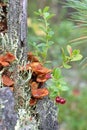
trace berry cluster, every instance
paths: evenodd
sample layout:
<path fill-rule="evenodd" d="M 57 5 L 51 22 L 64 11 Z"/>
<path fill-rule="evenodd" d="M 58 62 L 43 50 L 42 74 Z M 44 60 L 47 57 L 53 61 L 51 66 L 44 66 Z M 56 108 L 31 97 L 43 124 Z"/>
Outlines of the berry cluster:
<path fill-rule="evenodd" d="M 66 102 L 66 100 L 64 98 L 57 96 L 55 100 L 57 102 L 55 103 L 65 104 Z"/>

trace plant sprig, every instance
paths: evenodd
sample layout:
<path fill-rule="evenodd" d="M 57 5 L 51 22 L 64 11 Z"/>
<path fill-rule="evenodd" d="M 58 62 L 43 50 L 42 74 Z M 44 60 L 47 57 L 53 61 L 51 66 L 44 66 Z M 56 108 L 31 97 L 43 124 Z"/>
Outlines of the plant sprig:
<path fill-rule="evenodd" d="M 54 34 L 53 30 L 51 29 L 49 21 L 54 15 L 55 14 L 49 13 L 49 7 L 45 7 L 42 11 L 42 9 L 40 9 L 36 12 L 34 13 L 39 17 L 41 17 L 37 20 L 42 24 L 40 24 L 39 28 L 40 26 L 40 30 L 42 30 L 44 34 L 44 36 L 42 37 L 40 37 L 40 43 L 39 44 L 35 44 L 34 42 L 33 46 L 36 48 L 37 52 L 36 50 L 36 55 L 40 57 L 40 59 L 42 62 L 43 63 L 47 62 L 46 61 L 48 50 L 54 43 L 51 39 Z M 38 47 L 35 47 L 36 46 Z"/>
<path fill-rule="evenodd" d="M 76 49 L 72 50 L 72 47 L 69 45 L 67 45 L 67 51 L 69 55 L 66 55 L 66 54 L 63 48 L 62 49 L 62 50 L 63 64 L 62 62 L 63 65 L 61 66 L 67 69 L 71 68 L 72 66 L 69 64 L 72 62 L 81 60 L 83 56 L 80 54 L 80 50 L 78 49 Z"/>
<path fill-rule="evenodd" d="M 59 68 L 54 68 L 52 74 L 52 78 L 51 79 L 47 81 L 47 87 L 50 93 L 50 97 L 53 99 L 54 99 L 58 96 L 60 96 L 62 91 L 67 91 L 69 89 L 67 84 L 66 81 L 65 82 L 63 75 L 62 77 L 61 69 Z"/>

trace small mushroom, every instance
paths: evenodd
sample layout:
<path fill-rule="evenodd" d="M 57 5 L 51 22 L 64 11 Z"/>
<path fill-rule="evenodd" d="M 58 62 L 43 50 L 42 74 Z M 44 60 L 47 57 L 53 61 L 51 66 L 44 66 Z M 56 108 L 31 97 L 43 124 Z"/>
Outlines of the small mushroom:
<path fill-rule="evenodd" d="M 41 88 L 37 89 L 33 89 L 31 92 L 33 97 L 37 99 L 40 99 L 48 95 L 49 93 L 49 92 L 47 88 Z"/>
<path fill-rule="evenodd" d="M 2 83 L 6 86 L 10 87 L 10 86 L 14 85 L 14 81 L 9 77 L 7 75 L 3 75 L 2 78 Z"/>

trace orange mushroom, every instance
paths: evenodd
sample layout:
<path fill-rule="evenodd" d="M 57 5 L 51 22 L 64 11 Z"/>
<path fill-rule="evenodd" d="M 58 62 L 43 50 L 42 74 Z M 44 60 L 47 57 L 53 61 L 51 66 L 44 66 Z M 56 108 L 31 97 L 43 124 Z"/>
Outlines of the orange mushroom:
<path fill-rule="evenodd" d="M 14 85 L 14 81 L 6 75 L 3 75 L 2 78 L 2 83 L 7 86 L 9 87 L 13 85 Z"/>
<path fill-rule="evenodd" d="M 38 87 L 38 83 L 36 82 L 30 82 L 29 84 L 32 90 L 33 89 L 37 89 Z"/>
<path fill-rule="evenodd" d="M 3 56 L 0 56 L 0 66 L 7 67 L 5 66 L 9 66 L 9 63 L 6 61 L 5 61 Z"/>
<path fill-rule="evenodd" d="M 3 56 L 0 56 L 0 68 L 1 66 L 4 67 L 9 66 L 9 63 L 13 62 L 15 60 L 15 56 L 9 52 L 7 53 Z"/>
<path fill-rule="evenodd" d="M 39 76 L 38 74 L 36 81 L 39 82 L 46 82 L 47 80 L 46 75 L 42 74 L 40 74 Z"/>
<path fill-rule="evenodd" d="M 39 62 L 39 59 L 35 56 L 34 56 L 32 52 L 29 52 L 28 55 L 28 60 L 31 62 Z"/>
<path fill-rule="evenodd" d="M 37 99 L 33 98 L 31 98 L 29 102 L 29 105 L 32 106 L 36 104 L 37 103 Z"/>
<path fill-rule="evenodd" d="M 30 62 L 30 67 L 33 69 L 31 70 L 37 74 L 46 74 L 51 72 L 51 69 L 49 69 L 43 66 L 41 63 L 37 62 L 32 62 L 31 64 Z"/>
<path fill-rule="evenodd" d="M 9 66 L 9 63 L 8 62 L 0 61 L 0 67 L 4 67 Z"/>
<path fill-rule="evenodd" d="M 10 63 L 14 61 L 15 60 L 15 56 L 9 52 L 8 51 L 5 55 L 4 57 L 3 55 L 3 60 Z"/>
<path fill-rule="evenodd" d="M 48 95 L 49 93 L 48 89 L 46 88 L 40 88 L 38 89 L 33 89 L 31 92 L 33 97 L 37 99 L 43 98 L 44 97 Z"/>
<path fill-rule="evenodd" d="M 51 74 L 49 73 L 45 74 L 39 74 L 37 77 L 36 81 L 39 82 L 46 82 L 50 77 L 51 79 Z"/>

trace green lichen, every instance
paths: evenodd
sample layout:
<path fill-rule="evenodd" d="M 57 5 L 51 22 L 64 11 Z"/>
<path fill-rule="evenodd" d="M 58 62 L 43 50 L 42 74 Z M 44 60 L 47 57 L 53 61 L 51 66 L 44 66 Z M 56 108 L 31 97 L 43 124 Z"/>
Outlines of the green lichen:
<path fill-rule="evenodd" d="M 35 113 L 36 115 L 34 108 L 29 105 L 29 101 L 31 97 L 31 94 L 29 85 L 29 81 L 31 78 L 32 73 L 31 71 L 27 71 L 21 72 L 18 70 L 17 71 L 17 66 L 19 65 L 24 66 L 24 63 L 26 66 L 26 61 L 22 61 L 21 63 L 22 54 L 22 50 L 18 48 L 18 39 L 16 31 L 14 35 L 15 37 L 15 39 L 10 39 L 10 43 L 9 41 L 9 37 L 8 34 L 3 35 L 2 33 L 0 36 L 0 41 L 1 39 L 0 47 L 3 53 L 3 54 L 10 51 L 11 53 L 15 55 L 16 59 L 7 69 L 15 74 L 12 75 L 13 80 L 14 78 L 15 83 L 14 90 L 15 104 L 15 108 L 18 113 L 18 118 L 19 116 L 16 127 L 15 126 L 15 130 L 21 130 L 25 128 L 25 127 L 30 129 L 31 130 L 38 130 L 38 122 L 36 121 L 36 117 Z M 4 68 L 1 72 L 0 70 L 0 82 L 2 87 L 5 87 L 2 84 L 2 74 L 4 70 Z M 19 54 L 19 56 L 17 55 Z M 19 50 L 19 53 L 18 52 Z"/>

